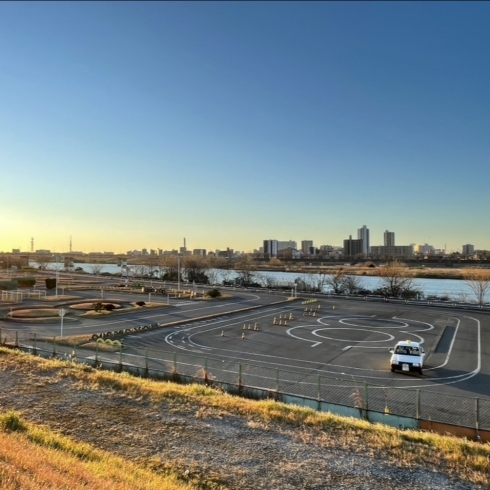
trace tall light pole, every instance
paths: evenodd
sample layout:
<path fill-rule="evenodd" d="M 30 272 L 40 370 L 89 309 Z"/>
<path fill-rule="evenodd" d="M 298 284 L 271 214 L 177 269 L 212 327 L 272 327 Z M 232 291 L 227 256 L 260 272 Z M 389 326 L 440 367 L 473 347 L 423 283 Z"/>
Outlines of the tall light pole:
<path fill-rule="evenodd" d="M 62 307 L 59 311 L 59 315 L 61 320 L 61 329 L 60 336 L 62 339 L 63 335 L 63 319 L 66 313 L 66 310 L 63 308 Z"/>
<path fill-rule="evenodd" d="M 55 264 L 56 270 L 56 290 L 55 295 L 56 293 L 56 299 L 58 296 L 58 290 L 59 272 L 59 265 L 58 263 L 59 259 L 59 255 L 55 255 L 55 260 L 56 266 Z"/>

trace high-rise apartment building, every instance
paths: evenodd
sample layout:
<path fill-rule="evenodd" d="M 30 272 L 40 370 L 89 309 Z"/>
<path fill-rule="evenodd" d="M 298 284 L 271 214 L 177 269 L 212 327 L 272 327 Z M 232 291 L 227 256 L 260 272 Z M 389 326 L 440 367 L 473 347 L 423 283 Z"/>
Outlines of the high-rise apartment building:
<path fill-rule="evenodd" d="M 414 254 L 414 250 L 412 245 L 406 246 L 388 246 L 375 246 L 371 247 L 371 257 L 375 259 L 387 259 L 398 258 L 409 259 L 413 258 Z"/>
<path fill-rule="evenodd" d="M 344 240 L 344 256 L 349 257 L 354 257 L 363 253 L 364 248 L 364 244 L 362 239 L 352 239 L 352 237 L 350 234 L 349 239 Z"/>
<path fill-rule="evenodd" d="M 362 225 L 364 226 L 358 230 L 358 240 L 362 240 L 363 242 L 363 248 L 361 252 L 367 256 L 370 252 L 370 243 L 369 230 L 366 225 Z"/>
<path fill-rule="evenodd" d="M 384 233 L 384 246 L 387 247 L 394 247 L 395 245 L 395 233 L 387 230 Z"/>
<path fill-rule="evenodd" d="M 472 255 L 474 252 L 474 245 L 470 244 L 466 244 L 462 246 L 462 255 L 466 256 L 468 255 Z"/>
<path fill-rule="evenodd" d="M 264 240 L 263 243 L 263 247 L 264 257 L 266 258 L 270 258 L 277 257 L 278 249 L 278 240 L 268 239 L 270 240 Z"/>
<path fill-rule="evenodd" d="M 303 240 L 301 243 L 301 249 L 303 253 L 303 254 L 308 255 L 310 254 L 310 251 L 313 246 L 313 240 Z"/>

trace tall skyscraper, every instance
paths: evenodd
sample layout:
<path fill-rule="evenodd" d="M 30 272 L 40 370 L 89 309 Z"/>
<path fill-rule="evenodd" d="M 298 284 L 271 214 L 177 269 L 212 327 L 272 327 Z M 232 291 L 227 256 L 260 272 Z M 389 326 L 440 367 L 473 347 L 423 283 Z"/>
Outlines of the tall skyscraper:
<path fill-rule="evenodd" d="M 467 255 L 472 255 L 474 252 L 474 245 L 470 244 L 466 244 L 462 246 L 462 255 L 466 256 Z"/>
<path fill-rule="evenodd" d="M 362 225 L 364 226 L 358 230 L 358 239 L 363 241 L 362 247 L 362 253 L 366 255 L 370 254 L 370 245 L 369 230 L 366 225 Z"/>
<path fill-rule="evenodd" d="M 395 246 L 395 233 L 387 230 L 384 233 L 384 245 L 385 247 L 388 246 L 392 247 Z"/>

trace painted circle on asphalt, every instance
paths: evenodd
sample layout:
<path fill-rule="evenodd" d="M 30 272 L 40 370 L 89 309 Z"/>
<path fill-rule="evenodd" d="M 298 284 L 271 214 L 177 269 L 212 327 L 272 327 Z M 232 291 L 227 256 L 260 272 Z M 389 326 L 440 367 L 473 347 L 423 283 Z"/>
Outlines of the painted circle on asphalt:
<path fill-rule="evenodd" d="M 323 328 L 315 330 L 313 334 L 319 337 L 330 340 L 342 342 L 369 343 L 388 342 L 394 340 L 395 337 L 385 332 L 381 332 L 373 330 L 369 330 L 357 328 L 350 328 L 332 327 L 327 328 Z M 352 338 L 348 339 L 336 337 L 331 337 L 317 333 L 318 332 L 328 330 L 329 332 L 341 330 L 351 332 L 357 331 L 358 332 L 362 332 L 362 335 L 364 338 L 367 331 L 371 334 L 379 334 L 379 336 L 383 336 L 386 338 L 375 340 L 370 340 L 358 339 Z"/>
<path fill-rule="evenodd" d="M 409 324 L 401 321 L 394 320 L 378 319 L 366 318 L 366 323 L 349 323 L 348 320 L 352 320 L 349 318 L 339 319 L 339 322 L 341 324 L 353 327 L 381 328 L 382 329 L 390 328 L 392 329 L 409 327 Z"/>

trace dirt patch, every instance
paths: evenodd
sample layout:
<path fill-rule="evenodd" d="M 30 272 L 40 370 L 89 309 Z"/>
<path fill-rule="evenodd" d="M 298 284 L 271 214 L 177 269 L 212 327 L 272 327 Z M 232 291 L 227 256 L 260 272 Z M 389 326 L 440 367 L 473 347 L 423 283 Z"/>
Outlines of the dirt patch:
<path fill-rule="evenodd" d="M 48 309 L 38 308 L 28 309 L 16 310 L 11 313 L 7 314 L 8 317 L 19 318 L 38 318 L 55 317 L 59 317 L 58 310 L 52 308 Z"/>
<path fill-rule="evenodd" d="M 57 297 L 55 296 L 45 296 L 47 297 L 36 298 L 36 300 L 51 302 L 62 301 L 66 301 L 80 298 L 78 296 L 64 295 L 58 295 Z"/>

